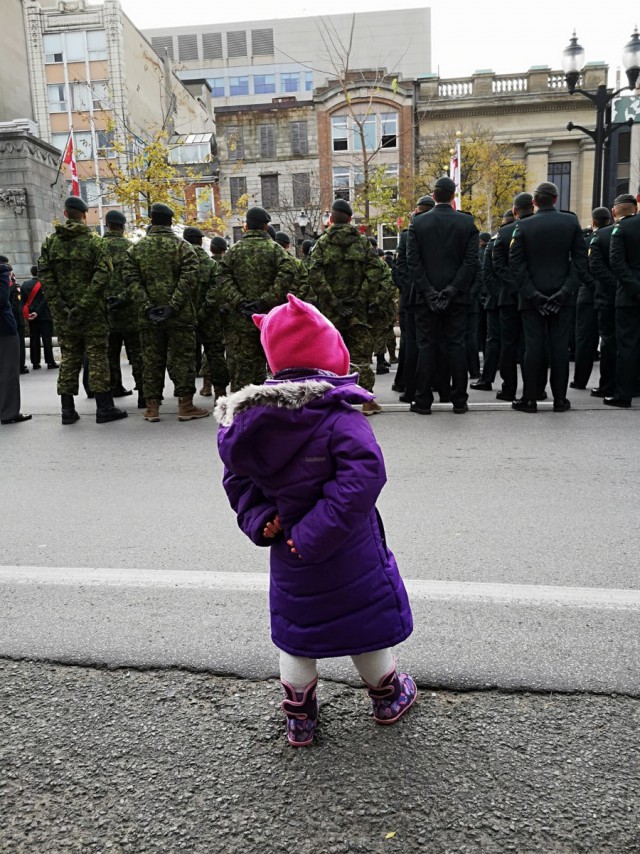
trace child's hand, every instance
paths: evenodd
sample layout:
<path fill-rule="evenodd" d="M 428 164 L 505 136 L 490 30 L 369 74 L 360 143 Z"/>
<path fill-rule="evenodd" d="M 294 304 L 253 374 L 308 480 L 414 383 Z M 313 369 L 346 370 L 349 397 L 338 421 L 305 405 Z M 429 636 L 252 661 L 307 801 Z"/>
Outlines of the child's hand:
<path fill-rule="evenodd" d="M 272 522 L 268 522 L 263 530 L 263 537 L 269 539 L 273 539 L 281 533 L 284 532 L 278 516 L 277 514 Z"/>
<path fill-rule="evenodd" d="M 290 546 L 290 550 L 292 554 L 297 554 L 299 559 L 302 559 L 302 556 L 300 555 L 295 547 L 294 542 L 291 538 L 286 543 Z"/>

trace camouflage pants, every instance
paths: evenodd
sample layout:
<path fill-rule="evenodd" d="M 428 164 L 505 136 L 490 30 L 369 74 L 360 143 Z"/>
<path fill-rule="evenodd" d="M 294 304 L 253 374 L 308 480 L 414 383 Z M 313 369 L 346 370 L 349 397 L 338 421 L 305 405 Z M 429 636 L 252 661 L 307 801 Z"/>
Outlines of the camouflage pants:
<path fill-rule="evenodd" d="M 208 328 L 199 327 L 198 332 L 198 341 L 202 344 L 205 354 L 207 375 L 205 372 L 205 362 L 203 359 L 202 368 L 202 374 L 210 379 L 214 387 L 226 388 L 229 383 L 229 370 L 225 356 L 225 346 L 221 331 L 217 333 Z"/>
<path fill-rule="evenodd" d="M 79 375 L 83 365 L 83 357 L 86 351 L 89 363 L 89 381 L 91 389 L 94 393 L 108 392 L 110 388 L 110 379 L 109 364 L 107 352 L 108 344 L 108 332 L 100 334 L 88 334 L 64 332 L 57 334 L 61 352 L 61 362 L 58 376 L 57 389 L 59 395 L 66 394 L 77 395 L 79 390 Z"/>
<path fill-rule="evenodd" d="M 260 332 L 253 322 L 240 317 L 232 318 L 225 325 L 225 337 L 227 357 L 232 392 L 236 391 L 249 384 L 261 384 L 265 382 L 267 374 L 266 357 L 260 342 Z"/>
<path fill-rule="evenodd" d="M 146 400 L 158 400 L 162 398 L 165 381 L 165 370 L 174 384 L 176 397 L 192 396 L 196 392 L 195 379 L 195 331 L 187 328 L 161 328 L 141 328 L 140 334 L 143 364 L 143 393 Z"/>
<path fill-rule="evenodd" d="M 346 326 L 339 330 L 350 354 L 351 370 L 357 371 L 359 375 L 359 384 L 368 391 L 373 391 L 375 380 L 375 375 L 371 366 L 373 351 L 373 341 L 371 328 L 364 324 Z"/>
<path fill-rule="evenodd" d="M 131 363 L 133 376 L 135 381 L 135 386 L 142 394 L 143 382 L 143 365 L 140 335 L 137 329 L 116 329 L 112 328 L 109 333 L 108 346 L 108 354 L 110 373 L 110 386 L 112 390 L 122 384 L 121 361 L 121 350 L 124 343 L 127 357 Z"/>

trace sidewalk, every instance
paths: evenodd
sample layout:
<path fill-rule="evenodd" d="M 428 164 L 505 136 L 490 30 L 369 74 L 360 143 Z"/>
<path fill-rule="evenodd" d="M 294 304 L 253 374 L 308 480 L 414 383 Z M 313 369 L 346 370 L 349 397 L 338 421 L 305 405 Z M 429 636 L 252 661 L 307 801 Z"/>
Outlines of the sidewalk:
<path fill-rule="evenodd" d="M 113 854 L 241 852 L 245 854 L 310 854 L 398 852 L 640 852 L 640 756 L 637 737 L 640 714 L 638 701 L 618 696 L 421 692 L 417 706 L 397 726 L 382 728 L 371 723 L 365 691 L 329 682 L 321 683 L 321 726 L 316 746 L 298 751 L 285 744 L 279 685 L 174 671 L 101 670 L 0 660 L 0 805 L 0 851 L 54 854 L 72 852 L 109 852 Z"/>

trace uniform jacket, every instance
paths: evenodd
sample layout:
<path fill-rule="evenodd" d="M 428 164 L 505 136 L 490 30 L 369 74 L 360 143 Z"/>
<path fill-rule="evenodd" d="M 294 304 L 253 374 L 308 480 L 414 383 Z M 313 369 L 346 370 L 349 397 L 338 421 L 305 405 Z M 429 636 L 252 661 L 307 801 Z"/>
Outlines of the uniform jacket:
<path fill-rule="evenodd" d="M 580 278 L 580 284 L 577 297 L 577 304 L 585 304 L 594 305 L 595 297 L 595 292 L 597 284 L 595 277 L 591 273 L 588 261 L 587 262 L 587 268 L 582 270 Z M 595 234 L 597 234 L 597 230 L 589 229 L 587 233 L 583 230 L 583 236 L 587 250 L 587 259 L 589 245 Z"/>
<path fill-rule="evenodd" d="M 379 261 L 378 256 L 365 236 L 361 234 L 355 226 L 348 224 L 332 224 L 317 241 L 312 252 L 309 273 L 309 284 L 316 296 L 319 309 L 340 328 L 346 322 L 336 310 L 341 300 L 354 300 L 353 322 L 367 324 L 373 306 L 378 304 L 381 299 L 386 299 L 386 285 L 389 275 L 388 267 Z"/>
<path fill-rule="evenodd" d="M 594 305 L 598 309 L 614 306 L 618 284 L 617 278 L 611 270 L 609 257 L 610 251 L 611 235 L 615 226 L 611 225 L 597 230 L 590 240 L 588 255 L 590 271 L 596 282 L 595 289 Z"/>
<path fill-rule="evenodd" d="M 403 311 L 406 307 L 409 301 L 410 293 L 410 286 L 407 265 L 407 253 L 408 229 L 401 231 L 397 249 L 396 261 L 393 274 L 394 282 L 399 292 L 399 310 Z"/>
<path fill-rule="evenodd" d="M 133 244 L 123 235 L 117 232 L 107 232 L 104 237 L 105 245 L 113 266 L 113 271 L 107 291 L 107 297 L 114 297 L 123 300 L 123 304 L 114 310 L 108 310 L 109 325 L 114 329 L 127 330 L 138 330 L 138 310 L 131 287 L 125 284 L 124 277 L 124 268 L 129 250 Z"/>
<path fill-rule="evenodd" d="M 509 249 L 513 233 L 517 225 L 517 221 L 502 225 L 496 236 L 493 252 L 493 263 L 494 269 L 499 285 L 498 306 L 518 305 L 517 286 L 509 266 Z M 527 218 L 521 216 L 521 220 Z"/>
<path fill-rule="evenodd" d="M 44 293 L 42 286 L 30 304 L 29 311 L 38 314 L 37 321 L 52 322 L 52 317 Z M 27 301 L 33 289 L 39 280 L 36 276 L 24 281 L 21 286 L 23 306 Z"/>
<path fill-rule="evenodd" d="M 407 248 L 407 259 L 408 273 L 414 287 L 417 300 L 427 300 L 448 287 L 453 287 L 457 292 L 454 298 L 455 303 L 470 304 L 470 291 L 477 271 L 479 246 L 477 229 L 472 217 L 457 212 L 449 204 L 437 204 L 432 210 L 414 218 L 409 228 Z"/>
<path fill-rule="evenodd" d="M 610 261 L 611 269 L 618 281 L 615 303 L 616 307 L 640 307 L 640 216 L 636 215 L 622 218 L 614 227 L 611 234 L 610 253 Z"/>
<path fill-rule="evenodd" d="M 519 292 L 519 305 L 522 310 L 532 308 L 529 300 L 537 292 L 547 297 L 562 290 L 568 301 L 576 296 L 581 280 L 588 279 L 587 249 L 578 219 L 572 214 L 560 212 L 555 207 L 541 208 L 532 216 L 519 220 L 513 232 L 510 248 L 509 265 Z"/>
<path fill-rule="evenodd" d="M 24 330 L 25 322 L 24 316 L 22 310 L 22 294 L 21 287 L 18 283 L 13 274 L 10 274 L 10 302 L 12 310 L 17 326 L 19 330 Z"/>
<path fill-rule="evenodd" d="M 10 273 L 7 265 L 0 262 L 0 337 L 17 336 L 17 326 L 10 302 Z"/>
<path fill-rule="evenodd" d="M 298 274 L 294 260 L 277 242 L 273 241 L 267 232 L 252 229 L 247 231 L 242 239 L 236 243 L 228 250 L 220 261 L 217 282 L 223 302 L 231 311 L 232 316 L 238 314 L 237 310 L 239 305 L 244 302 L 263 301 L 265 311 L 285 302 L 287 293 L 294 292 Z"/>
<path fill-rule="evenodd" d="M 484 250 L 480 249 L 481 257 L 481 271 L 480 276 L 482 283 L 482 300 L 485 310 L 494 310 L 498 308 L 500 287 L 500 281 L 496 273 L 493 260 L 495 247 L 496 237 L 494 236 L 488 243 Z"/>
<path fill-rule="evenodd" d="M 356 385 L 357 377 L 336 377 L 310 372 L 308 378 L 248 387 L 219 401 L 215 412 L 220 425 L 217 444 L 225 467 L 223 484 L 241 529 L 257 546 L 270 546 L 270 599 L 272 640 L 278 647 L 296 656 L 325 657 L 357 654 L 396 645 L 412 633 L 410 604 L 393 555 L 387 547 L 382 524 L 374 504 L 387 479 L 382 454 L 366 418 L 350 405 L 373 399 L 368 392 Z M 262 529 L 278 513 L 286 535 L 274 541 L 262 539 Z M 303 559 L 291 554 L 285 541 L 291 537 Z"/>
<path fill-rule="evenodd" d="M 201 316 L 202 310 L 206 300 L 207 295 L 212 284 L 212 274 L 215 274 L 217 265 L 202 246 L 192 245 L 198 260 L 198 269 L 197 286 L 194 299 L 194 304 L 197 317 Z"/>
<path fill-rule="evenodd" d="M 68 220 L 63 224 L 57 225 L 54 232 L 44 240 L 38 265 L 41 283 L 59 335 L 74 333 L 102 335 L 108 333 L 108 325 L 106 307 L 106 292 L 113 270 L 103 239 L 82 222 Z"/>
<path fill-rule="evenodd" d="M 194 303 L 197 288 L 198 270 L 198 259 L 192 246 L 174 233 L 170 226 L 151 226 L 145 237 L 131 247 L 127 255 L 124 271 L 124 282 L 132 287 L 137 306 L 140 326 L 148 327 L 152 324 L 146 317 L 146 313 L 150 308 L 169 305 L 173 310 L 175 315 L 163 323 L 163 328 L 195 328 L 196 321 Z"/>

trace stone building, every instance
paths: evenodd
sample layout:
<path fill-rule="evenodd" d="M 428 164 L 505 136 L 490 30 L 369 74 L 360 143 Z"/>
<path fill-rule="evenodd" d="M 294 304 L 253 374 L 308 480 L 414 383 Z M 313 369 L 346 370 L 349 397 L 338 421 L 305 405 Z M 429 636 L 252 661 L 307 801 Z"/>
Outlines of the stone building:
<path fill-rule="evenodd" d="M 206 92 L 196 97 L 187 90 L 172 71 L 168 61 L 162 62 L 147 41 L 122 11 L 119 0 L 105 0 L 101 3 L 87 3 L 83 0 L 22 0 L 27 34 L 27 52 L 33 97 L 33 112 L 42 137 L 59 151 L 63 151 L 72 130 L 82 196 L 90 206 L 88 222 L 100 228 L 107 209 L 116 205 L 109 191 L 114 165 L 126 170 L 127 154 L 114 151 L 114 138 L 124 143 L 129 150 L 149 140 L 162 128 L 169 135 L 177 164 L 211 164 L 215 162 L 215 128 Z M 217 177 L 212 166 L 196 182 L 211 196 Z"/>

